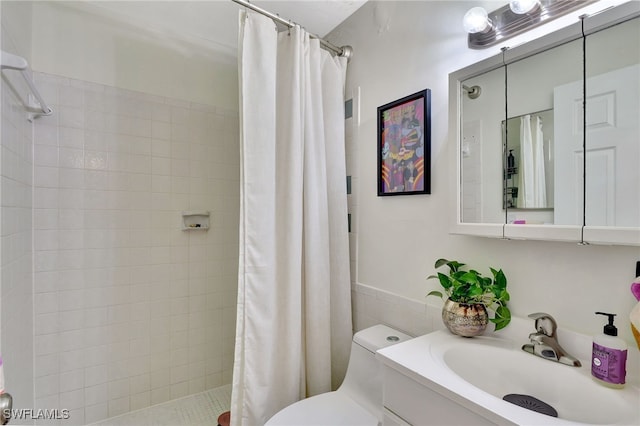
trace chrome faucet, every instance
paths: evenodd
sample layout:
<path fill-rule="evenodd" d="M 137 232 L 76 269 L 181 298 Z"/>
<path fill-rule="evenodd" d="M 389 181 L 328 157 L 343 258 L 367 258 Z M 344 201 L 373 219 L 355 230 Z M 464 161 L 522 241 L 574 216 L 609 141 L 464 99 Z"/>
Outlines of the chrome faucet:
<path fill-rule="evenodd" d="M 522 350 L 552 361 L 559 362 L 571 366 L 580 367 L 581 363 L 578 359 L 568 354 L 558 343 L 556 334 L 557 326 L 556 322 L 552 316 L 545 313 L 540 312 L 527 315 L 531 318 L 535 320 L 535 325 L 536 332 L 529 335 L 531 343 L 522 345 Z"/>

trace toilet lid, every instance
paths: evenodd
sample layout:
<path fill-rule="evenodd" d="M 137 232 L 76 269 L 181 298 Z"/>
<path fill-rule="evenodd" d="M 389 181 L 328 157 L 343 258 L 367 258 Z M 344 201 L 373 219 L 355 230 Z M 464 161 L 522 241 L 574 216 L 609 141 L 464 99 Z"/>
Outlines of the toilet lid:
<path fill-rule="evenodd" d="M 342 392 L 329 392 L 299 401 L 285 408 L 272 417 L 264 426 L 305 426 L 309 425 L 318 426 L 377 426 L 379 423 L 377 418 Z"/>

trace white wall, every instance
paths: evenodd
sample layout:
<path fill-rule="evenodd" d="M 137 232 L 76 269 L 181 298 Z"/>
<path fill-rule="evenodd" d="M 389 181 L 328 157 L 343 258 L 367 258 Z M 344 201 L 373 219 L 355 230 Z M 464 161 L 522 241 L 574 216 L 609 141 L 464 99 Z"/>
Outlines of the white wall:
<path fill-rule="evenodd" d="M 238 104 L 237 63 L 219 62 L 211 55 L 212 47 L 181 43 L 180 34 L 158 33 L 128 22 L 122 22 L 116 17 L 88 13 L 65 2 L 33 2 L 33 70 L 116 87 L 237 110 Z"/>
<path fill-rule="evenodd" d="M 31 2 L 13 1 L 2 1 L 0 11 L 2 15 L 2 26 L 4 30 L 2 34 L 3 42 L 3 49 L 21 56 L 30 61 L 32 49 L 31 43 L 32 39 L 31 35 L 33 15 Z"/>
<path fill-rule="evenodd" d="M 32 218 L 31 214 L 33 158 L 32 126 L 20 101 L 9 85 L 14 87 L 19 97 L 25 100 L 28 90 L 20 73 L 13 71 L 3 71 L 1 114 L 0 173 L 1 259 L 0 263 L 1 301 L 1 350 L 6 379 L 5 390 L 13 395 L 15 408 L 32 408 L 34 399 L 33 340 L 33 289 Z M 31 55 L 31 4 L 24 2 L 0 2 L 0 10 L 2 17 L 2 49 L 29 59 Z"/>
<path fill-rule="evenodd" d="M 635 247 L 581 246 L 575 244 L 528 241 L 508 241 L 452 235 L 448 233 L 450 218 L 451 181 L 456 170 L 449 153 L 455 138 L 448 134 L 448 73 L 499 52 L 499 46 L 482 51 L 469 50 L 460 22 L 463 14 L 477 2 L 422 1 L 390 2 L 368 2 L 328 37 L 337 45 L 348 44 L 354 46 L 354 56 L 349 65 L 347 80 L 347 95 L 356 97 L 360 120 L 354 126 L 348 162 L 355 186 L 351 201 L 352 225 L 356 227 L 352 255 L 356 257 L 356 293 L 366 296 L 355 302 L 357 311 L 362 307 L 370 313 L 389 307 L 388 300 L 400 300 L 407 306 L 416 306 L 417 315 L 430 314 L 420 307 L 427 292 L 436 285 L 424 279 L 434 272 L 433 263 L 440 257 L 458 259 L 488 273 L 488 266 L 503 268 L 508 278 L 512 299 L 510 306 L 514 315 L 525 318 L 530 312 L 544 311 L 553 315 L 563 327 L 588 334 L 601 333 L 603 322 L 593 314 L 597 310 L 618 313 L 620 335 L 633 344 L 627 318 L 635 300 L 628 290 L 635 274 L 635 262 L 640 259 L 640 250 Z M 432 89 L 432 194 L 396 197 L 376 197 L 376 107 L 425 88 Z M 400 308 L 394 312 L 380 313 L 379 317 L 388 322 L 402 322 Z M 509 41 L 512 46 L 548 29 L 544 27 Z M 438 325 L 428 324 L 426 319 L 413 330 L 427 330 Z M 554 25 L 567 24 L 565 20 L 558 20 Z M 429 300 L 436 307 L 438 300 Z"/>

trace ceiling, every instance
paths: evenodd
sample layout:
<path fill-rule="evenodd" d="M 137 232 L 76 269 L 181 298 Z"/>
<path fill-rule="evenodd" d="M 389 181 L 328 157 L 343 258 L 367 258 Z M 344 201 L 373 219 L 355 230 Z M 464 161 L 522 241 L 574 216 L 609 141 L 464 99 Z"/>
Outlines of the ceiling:
<path fill-rule="evenodd" d="M 274 13 L 279 13 L 281 17 L 291 20 L 306 28 L 309 32 L 324 37 L 348 17 L 364 4 L 368 0 L 291 0 L 287 1 L 277 0 L 254 0 L 252 3 Z"/>
<path fill-rule="evenodd" d="M 170 38 L 216 51 L 220 54 L 236 59 L 238 34 L 238 11 L 243 7 L 229 0 L 203 0 L 195 1 L 185 0 L 163 1 L 154 0 L 130 1 L 85 1 L 80 2 L 72 1 L 65 4 L 70 7 L 106 17 L 131 27 L 139 28 L 165 38 Z M 253 4 L 301 25 L 308 31 L 322 38 L 364 4 L 366 0 L 251 0 Z"/>

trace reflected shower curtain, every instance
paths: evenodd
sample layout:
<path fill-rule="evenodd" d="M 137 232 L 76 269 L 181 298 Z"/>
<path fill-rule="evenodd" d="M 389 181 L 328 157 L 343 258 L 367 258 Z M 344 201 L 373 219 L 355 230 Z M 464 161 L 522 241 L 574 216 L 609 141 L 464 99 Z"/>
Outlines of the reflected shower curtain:
<path fill-rule="evenodd" d="M 521 117 L 520 128 L 520 164 L 518 172 L 518 188 L 517 208 L 542 208 L 547 207 L 546 194 L 545 162 L 544 151 L 544 142 L 541 117 L 537 116 L 533 116 L 533 124 L 531 115 L 528 114 Z"/>
<path fill-rule="evenodd" d="M 282 408 L 302 398 L 331 390 L 339 385 L 346 371 L 352 334 L 351 317 L 344 136 L 344 85 L 346 58 L 334 58 L 298 27 L 278 34 L 274 22 L 260 15 L 243 11 L 240 18 L 241 174 L 240 245 L 237 318 L 231 413 L 232 425 L 261 425 Z"/>
<path fill-rule="evenodd" d="M 547 207 L 546 186 L 546 178 L 543 131 L 542 126 L 542 118 L 536 115 L 532 127 L 532 136 L 534 156 L 534 201 L 535 207 L 542 208 Z"/>

